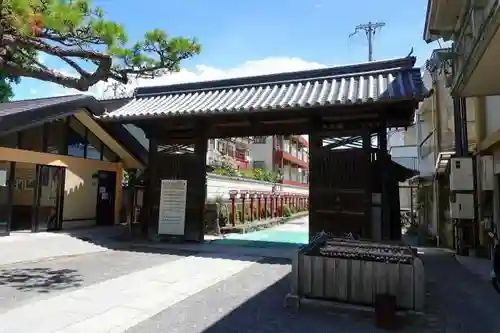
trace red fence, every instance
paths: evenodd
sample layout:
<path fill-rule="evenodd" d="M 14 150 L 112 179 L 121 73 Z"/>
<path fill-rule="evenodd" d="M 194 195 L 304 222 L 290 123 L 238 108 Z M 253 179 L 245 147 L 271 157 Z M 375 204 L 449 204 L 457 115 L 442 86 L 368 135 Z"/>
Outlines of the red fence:
<path fill-rule="evenodd" d="M 229 222 L 234 226 L 238 223 L 244 223 L 247 221 L 261 220 L 286 217 L 296 212 L 308 209 L 308 195 L 277 192 L 264 192 L 246 191 L 230 190 L 229 195 L 231 202 L 231 210 L 229 216 Z"/>

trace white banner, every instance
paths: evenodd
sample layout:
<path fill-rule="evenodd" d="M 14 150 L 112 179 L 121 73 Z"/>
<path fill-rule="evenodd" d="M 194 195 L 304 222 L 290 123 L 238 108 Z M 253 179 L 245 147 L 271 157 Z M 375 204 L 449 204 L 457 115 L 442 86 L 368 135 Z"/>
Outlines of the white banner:
<path fill-rule="evenodd" d="M 161 183 L 161 189 L 159 209 L 158 232 L 159 235 L 184 235 L 185 227 L 186 196 L 187 190 L 187 180 L 175 180 L 163 179 Z"/>

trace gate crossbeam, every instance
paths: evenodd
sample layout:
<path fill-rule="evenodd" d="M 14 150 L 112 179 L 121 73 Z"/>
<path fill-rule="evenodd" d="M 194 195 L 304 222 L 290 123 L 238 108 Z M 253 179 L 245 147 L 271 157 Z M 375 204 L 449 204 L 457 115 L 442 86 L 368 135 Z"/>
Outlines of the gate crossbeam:
<path fill-rule="evenodd" d="M 353 136 L 351 137 L 340 137 L 324 139 L 323 140 L 324 147 L 327 149 L 334 149 L 343 147 L 344 148 L 362 148 L 363 146 L 362 140 L 362 136 Z M 372 134 L 371 136 L 372 138 L 376 136 L 376 134 Z M 373 144 L 372 142 L 372 147 L 376 147 Z"/>

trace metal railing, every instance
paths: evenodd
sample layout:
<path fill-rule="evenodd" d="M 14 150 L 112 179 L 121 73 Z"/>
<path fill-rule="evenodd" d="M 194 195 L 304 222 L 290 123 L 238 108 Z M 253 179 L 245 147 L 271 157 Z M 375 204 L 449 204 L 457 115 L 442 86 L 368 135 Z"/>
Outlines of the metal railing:
<path fill-rule="evenodd" d="M 420 158 L 424 158 L 433 152 L 434 149 L 433 144 L 433 132 L 430 132 L 419 145 L 418 150 L 419 148 L 419 154 Z"/>
<path fill-rule="evenodd" d="M 420 169 L 419 168 L 419 162 L 417 157 L 392 157 L 392 160 L 397 163 L 409 169 L 416 170 Z"/>
<path fill-rule="evenodd" d="M 466 14 L 461 25 L 458 36 L 453 44 L 453 50 L 455 54 L 459 55 L 456 59 L 456 72 L 457 74 L 465 69 L 466 64 L 475 44 L 479 42 L 479 38 L 481 34 L 481 31 L 488 15 L 492 8 L 489 6 L 481 7 L 476 5 L 470 4 Z"/>

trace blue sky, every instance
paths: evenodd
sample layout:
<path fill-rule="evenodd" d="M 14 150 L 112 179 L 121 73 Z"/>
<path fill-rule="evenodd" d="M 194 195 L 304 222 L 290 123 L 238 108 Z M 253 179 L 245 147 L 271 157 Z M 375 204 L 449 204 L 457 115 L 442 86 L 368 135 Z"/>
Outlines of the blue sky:
<path fill-rule="evenodd" d="M 427 45 L 422 38 L 427 0 L 353 0 L 345 1 L 323 0 L 183 0 L 145 0 L 137 1 L 99 0 L 94 2 L 103 8 L 109 19 L 123 24 L 131 40 L 140 38 L 144 31 L 155 28 L 162 29 L 173 35 L 197 36 L 202 46 L 202 54 L 181 64 L 191 80 L 217 78 L 221 76 L 252 75 L 257 63 L 257 74 L 280 67 L 286 70 L 295 70 L 324 65 L 340 65 L 367 61 L 367 42 L 364 34 L 348 37 L 357 24 L 381 21 L 387 25 L 375 35 L 374 56 L 376 60 L 406 56 L 412 47 L 420 65 L 428 58 L 435 45 Z M 17 99 L 63 94 L 71 92 L 51 84 L 25 79 L 15 90 Z M 46 59 L 45 63 L 57 69 L 68 70 L 53 59 Z"/>

